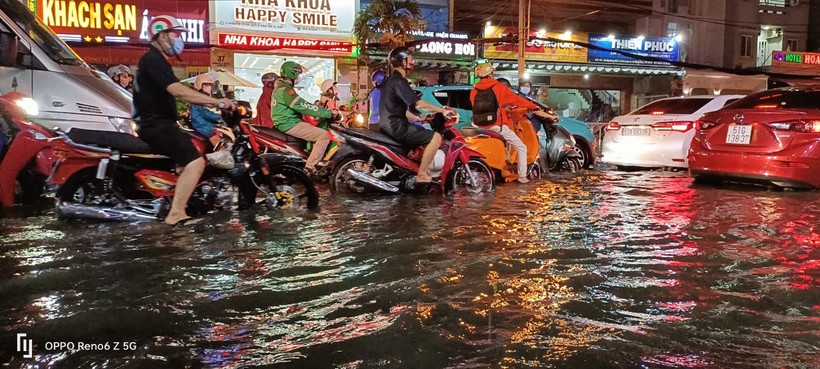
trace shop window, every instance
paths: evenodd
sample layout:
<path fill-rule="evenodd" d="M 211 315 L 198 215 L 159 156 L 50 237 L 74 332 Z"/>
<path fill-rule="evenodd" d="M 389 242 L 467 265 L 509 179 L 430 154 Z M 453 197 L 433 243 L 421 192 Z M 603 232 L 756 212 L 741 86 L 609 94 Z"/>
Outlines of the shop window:
<path fill-rule="evenodd" d="M 752 56 L 753 46 L 753 37 L 744 35 L 745 36 L 741 36 L 740 55 L 742 57 L 750 57 Z"/>

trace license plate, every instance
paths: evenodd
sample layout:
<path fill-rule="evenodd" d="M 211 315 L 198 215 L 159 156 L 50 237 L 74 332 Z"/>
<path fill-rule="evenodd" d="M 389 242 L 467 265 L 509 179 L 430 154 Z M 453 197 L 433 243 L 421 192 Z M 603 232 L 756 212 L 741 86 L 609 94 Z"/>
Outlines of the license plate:
<path fill-rule="evenodd" d="M 651 127 L 623 127 L 621 131 L 621 136 L 650 136 L 651 132 Z"/>
<path fill-rule="evenodd" d="M 726 144 L 742 144 L 746 145 L 750 144 L 752 132 L 752 126 L 737 125 L 733 125 L 728 127 L 726 138 Z"/>

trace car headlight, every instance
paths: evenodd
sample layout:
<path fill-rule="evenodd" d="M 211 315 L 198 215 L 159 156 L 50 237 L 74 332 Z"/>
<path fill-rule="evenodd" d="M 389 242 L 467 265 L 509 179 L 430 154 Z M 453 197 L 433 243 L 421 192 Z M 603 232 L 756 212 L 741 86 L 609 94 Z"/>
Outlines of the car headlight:
<path fill-rule="evenodd" d="M 15 100 L 15 104 L 23 110 L 27 115 L 31 116 L 35 116 L 39 114 L 39 107 L 36 101 L 29 97 L 23 97 Z"/>
<path fill-rule="evenodd" d="M 132 119 L 116 117 L 109 117 L 109 120 L 117 132 L 125 133 L 136 136 L 137 127 L 135 123 Z"/>

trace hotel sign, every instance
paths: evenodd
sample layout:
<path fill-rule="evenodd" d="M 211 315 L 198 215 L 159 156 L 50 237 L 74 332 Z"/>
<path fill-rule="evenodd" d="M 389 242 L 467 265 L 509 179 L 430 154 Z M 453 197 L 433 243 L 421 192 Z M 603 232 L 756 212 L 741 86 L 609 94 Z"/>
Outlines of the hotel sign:
<path fill-rule="evenodd" d="M 30 9 L 48 26 L 63 39 L 70 42 L 88 42 L 92 43 L 113 42 L 123 43 L 145 41 L 149 40 L 147 29 L 148 23 L 154 16 L 163 14 L 177 17 L 190 31 L 183 34 L 183 40 L 192 43 L 205 43 L 207 39 L 205 34 L 207 18 L 207 2 L 201 2 L 162 0 L 121 0 L 99 1 L 49 0 L 28 1 Z"/>
<path fill-rule="evenodd" d="M 811 76 L 820 76 L 820 53 L 795 52 L 789 51 L 774 51 L 772 55 L 772 70 L 781 73 L 795 74 Z"/>

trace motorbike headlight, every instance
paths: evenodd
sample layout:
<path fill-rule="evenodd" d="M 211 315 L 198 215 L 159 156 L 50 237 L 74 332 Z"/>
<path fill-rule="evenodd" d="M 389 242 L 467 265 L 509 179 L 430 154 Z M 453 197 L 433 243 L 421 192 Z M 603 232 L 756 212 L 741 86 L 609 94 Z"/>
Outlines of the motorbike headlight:
<path fill-rule="evenodd" d="M 130 119 L 126 118 L 114 117 L 109 117 L 109 120 L 117 132 L 125 133 L 136 136 L 137 127 L 134 121 Z"/>
<path fill-rule="evenodd" d="M 15 104 L 23 110 L 27 115 L 31 116 L 35 116 L 39 114 L 39 106 L 35 100 L 29 97 L 23 97 L 15 100 Z"/>

